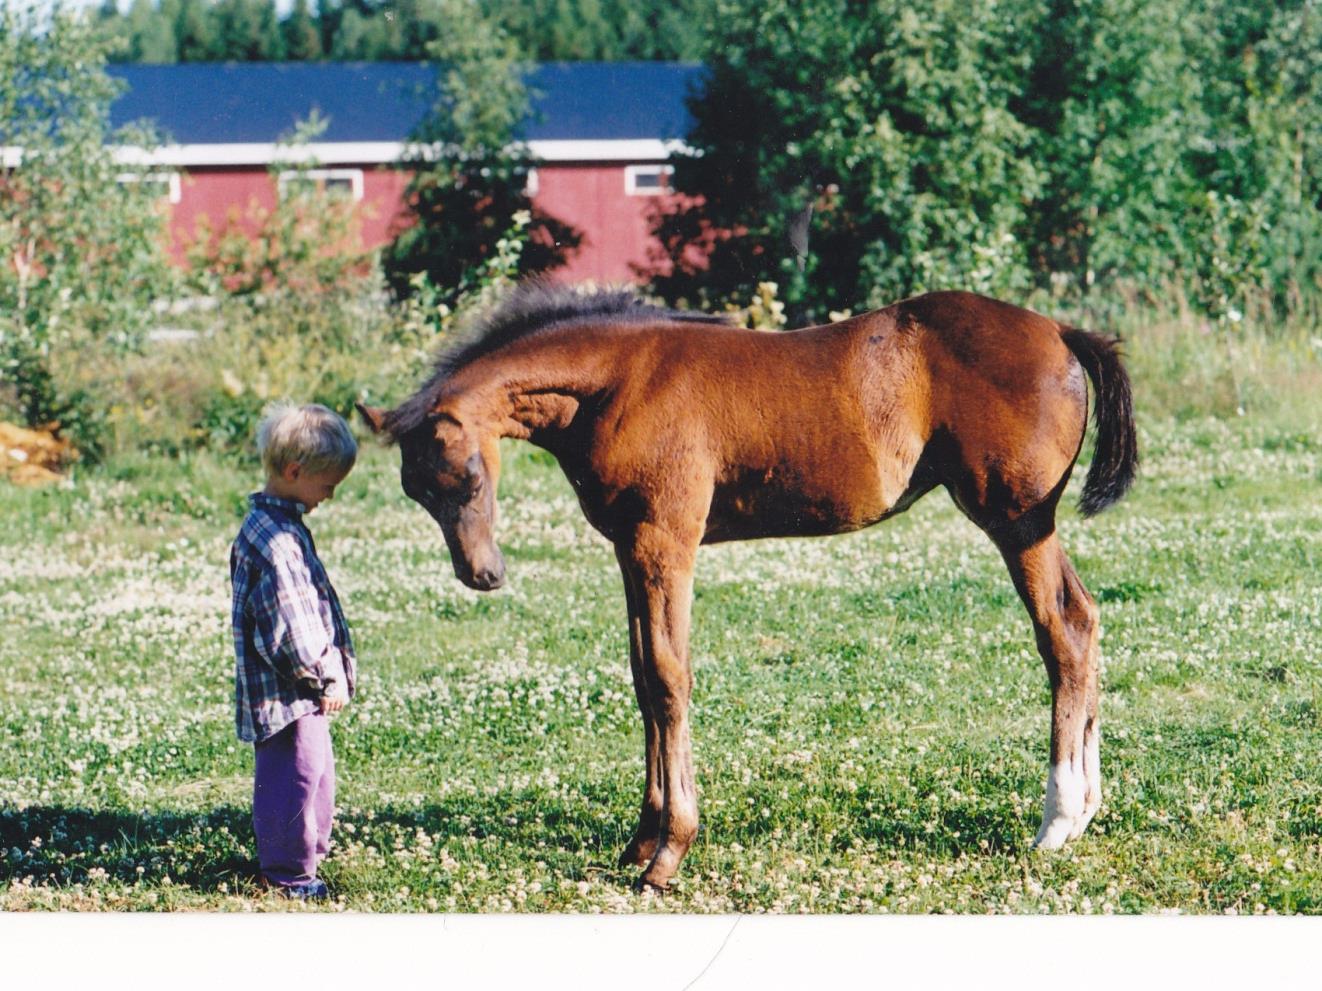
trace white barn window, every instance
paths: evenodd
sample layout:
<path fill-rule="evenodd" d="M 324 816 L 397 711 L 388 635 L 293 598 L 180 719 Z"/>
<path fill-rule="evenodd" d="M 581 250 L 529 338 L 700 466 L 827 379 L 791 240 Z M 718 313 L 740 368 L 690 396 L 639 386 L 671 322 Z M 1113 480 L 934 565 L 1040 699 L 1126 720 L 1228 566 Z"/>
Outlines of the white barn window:
<path fill-rule="evenodd" d="M 668 185 L 666 177 L 673 173 L 673 165 L 659 164 L 638 164 L 625 166 L 625 191 L 627 195 L 658 195 L 667 191 Z"/>
<path fill-rule="evenodd" d="M 281 171 L 279 178 L 279 190 L 282 197 L 287 189 L 305 183 L 312 184 L 317 190 L 345 195 L 356 201 L 362 201 L 364 193 L 363 170 L 357 169 L 313 168 L 315 169 Z"/>
<path fill-rule="evenodd" d="M 116 176 L 116 181 L 123 184 L 135 183 L 159 188 L 158 195 L 172 204 L 180 204 L 182 197 L 182 186 L 179 172 L 148 172 L 146 173 L 121 173 Z"/>

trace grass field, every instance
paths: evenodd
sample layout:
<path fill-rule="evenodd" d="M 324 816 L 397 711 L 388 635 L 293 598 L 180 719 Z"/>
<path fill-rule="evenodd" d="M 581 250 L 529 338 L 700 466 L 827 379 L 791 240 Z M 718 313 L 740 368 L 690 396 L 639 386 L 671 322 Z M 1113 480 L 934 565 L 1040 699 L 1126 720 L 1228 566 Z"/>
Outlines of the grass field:
<path fill-rule="evenodd" d="M 335 724 L 341 791 L 335 850 L 322 871 L 337 896 L 324 910 L 657 912 L 1308 913 L 1322 910 L 1322 450 L 1317 418 L 1292 413 L 1288 399 L 1272 412 L 1219 418 L 1176 411 L 1141 416 L 1141 481 L 1122 504 L 1088 523 L 1063 512 L 1062 539 L 1103 611 L 1103 809 L 1083 838 L 1057 854 L 1031 854 L 1046 774 L 1049 693 L 1027 620 L 994 548 L 937 492 L 895 521 L 846 538 L 724 545 L 700 554 L 694 620 L 694 737 L 703 829 L 668 896 L 636 895 L 614 861 L 633 825 L 642 784 L 641 730 L 629 680 L 620 579 L 607 543 L 587 527 L 557 466 L 530 446 L 506 446 L 499 533 L 508 563 L 508 587 L 483 597 L 455 581 L 438 530 L 398 489 L 396 453 L 370 447 L 337 498 L 308 518 L 356 633 L 362 673 L 359 698 Z M 249 804 L 253 753 L 233 737 L 227 550 L 256 479 L 250 468 L 206 457 L 181 462 L 123 456 L 59 489 L 0 491 L 0 909 L 301 910 L 254 890 Z"/>

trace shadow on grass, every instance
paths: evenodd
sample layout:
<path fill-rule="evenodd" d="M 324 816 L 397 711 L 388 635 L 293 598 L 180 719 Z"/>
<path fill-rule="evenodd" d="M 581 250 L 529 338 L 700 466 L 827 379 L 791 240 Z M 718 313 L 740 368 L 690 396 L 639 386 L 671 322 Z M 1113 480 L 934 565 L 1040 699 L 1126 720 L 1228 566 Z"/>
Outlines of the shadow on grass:
<path fill-rule="evenodd" d="M 0 807 L 0 885 L 30 877 L 32 884 L 60 886 L 105 882 L 154 887 L 169 884 L 201 893 L 243 892 L 258 876 L 249 806 L 226 805 L 203 811 L 162 810 L 144 813 L 65 806 Z M 496 865 L 510 858 L 546 861 L 552 871 L 573 880 L 592 873 L 628 887 L 637 868 L 620 868 L 615 860 L 630 838 L 637 810 L 620 789 L 603 783 L 569 798 L 532 789 L 477 795 L 450 796 L 439 802 L 369 808 L 341 808 L 336 820 L 335 841 L 339 846 L 351 840 L 389 859 L 397 848 L 413 848 L 416 830 L 428 833 L 428 847 L 468 848 L 467 857 L 489 858 Z M 867 847 L 954 858 L 962 854 L 1016 854 L 1025 850 L 1031 837 L 1008 803 L 957 803 L 926 812 L 885 801 L 869 815 L 841 818 L 841 810 L 857 803 L 841 796 L 840 804 L 832 803 L 830 849 L 839 854 L 861 840 Z M 747 848 L 768 843 L 770 822 L 717 813 L 704 819 L 699 842 L 713 852 L 739 844 Z"/>
<path fill-rule="evenodd" d="M 22 809 L 0 808 L 0 883 L 29 876 L 34 884 L 69 885 L 107 878 L 127 884 L 172 882 L 204 892 L 255 879 L 255 865 L 250 856 L 252 837 L 250 808 L 227 805 L 202 813 L 166 811 L 137 815 L 122 811 L 56 806 L 29 806 Z"/>
<path fill-rule="evenodd" d="M 924 821 L 909 815 L 897 814 L 889 818 L 873 819 L 860 824 L 857 834 L 875 848 L 920 851 L 928 855 L 956 859 L 966 853 L 973 856 L 1000 855 L 1012 856 L 1027 853 L 1035 832 L 1009 807 L 978 807 L 952 806 L 938 809 L 932 817 Z"/>
<path fill-rule="evenodd" d="M 258 870 L 249 806 L 228 805 L 198 812 L 166 810 L 135 814 L 122 810 L 98 810 L 69 806 L 0 807 L 0 885 L 29 877 L 32 884 L 64 886 L 108 881 L 151 886 L 167 883 L 205 893 L 240 890 L 256 881 Z M 586 858 L 588 871 L 615 872 L 615 859 L 629 837 L 634 819 L 586 796 L 574 803 L 530 791 L 486 796 L 459 796 L 440 803 L 411 806 L 385 806 L 363 811 L 339 810 L 333 840 L 342 845 L 349 837 L 386 855 L 420 828 L 438 847 L 455 841 L 495 839 L 514 848 L 526 848 L 529 857 L 544 856 L 581 865 Z"/>

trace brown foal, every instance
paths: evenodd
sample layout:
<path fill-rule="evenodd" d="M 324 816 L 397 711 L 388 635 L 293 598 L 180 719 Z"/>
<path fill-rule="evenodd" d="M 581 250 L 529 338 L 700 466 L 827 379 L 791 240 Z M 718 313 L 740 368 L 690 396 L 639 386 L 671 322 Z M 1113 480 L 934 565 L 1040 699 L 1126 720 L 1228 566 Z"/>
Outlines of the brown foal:
<path fill-rule="evenodd" d="M 398 441 L 403 489 L 440 523 L 458 579 L 475 589 L 496 589 L 504 580 L 504 562 L 493 538 L 500 437 L 527 439 L 556 456 L 592 525 L 615 544 L 628 608 L 631 668 L 644 727 L 646 780 L 639 823 L 620 861 L 645 867 L 639 883 L 664 889 L 698 832 L 698 813 L 688 714 L 693 681 L 688 646 L 695 556 L 703 542 L 852 532 L 895 515 L 939 484 L 997 545 L 1031 617 L 1054 696 L 1044 817 L 1034 845 L 1053 850 L 1081 833 L 1101 803 L 1098 706 L 1098 610 L 1055 537 L 1055 510 L 1082 444 L 1087 418 L 1086 374 L 1093 381 L 1098 439 L 1080 506 L 1090 516 L 1121 497 L 1133 480 L 1138 461 L 1129 384 L 1114 341 L 993 299 L 960 292 L 929 293 L 835 324 L 781 334 L 735 329 L 717 318 L 653 308 L 623 290 L 589 295 L 536 283 L 522 286 L 460 346 L 441 356 L 429 381 L 395 411 L 358 407 L 371 428 Z"/>

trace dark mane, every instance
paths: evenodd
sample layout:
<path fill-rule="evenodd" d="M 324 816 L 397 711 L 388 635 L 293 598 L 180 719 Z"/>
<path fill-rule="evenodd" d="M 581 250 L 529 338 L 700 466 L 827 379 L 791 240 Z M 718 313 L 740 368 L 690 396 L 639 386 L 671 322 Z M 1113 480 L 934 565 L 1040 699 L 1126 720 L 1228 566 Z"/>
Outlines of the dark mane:
<path fill-rule="evenodd" d="M 729 324 L 725 317 L 665 308 L 646 302 L 631 289 L 604 289 L 586 293 L 570 287 L 539 280 L 529 280 L 518 285 L 493 309 L 485 313 L 467 327 L 459 341 L 443 348 L 437 355 L 430 376 L 414 394 L 385 416 L 385 428 L 396 437 L 422 424 L 436 402 L 444 382 L 459 369 L 516 341 L 569 324 L 629 323 L 667 321 L 692 323 Z"/>

